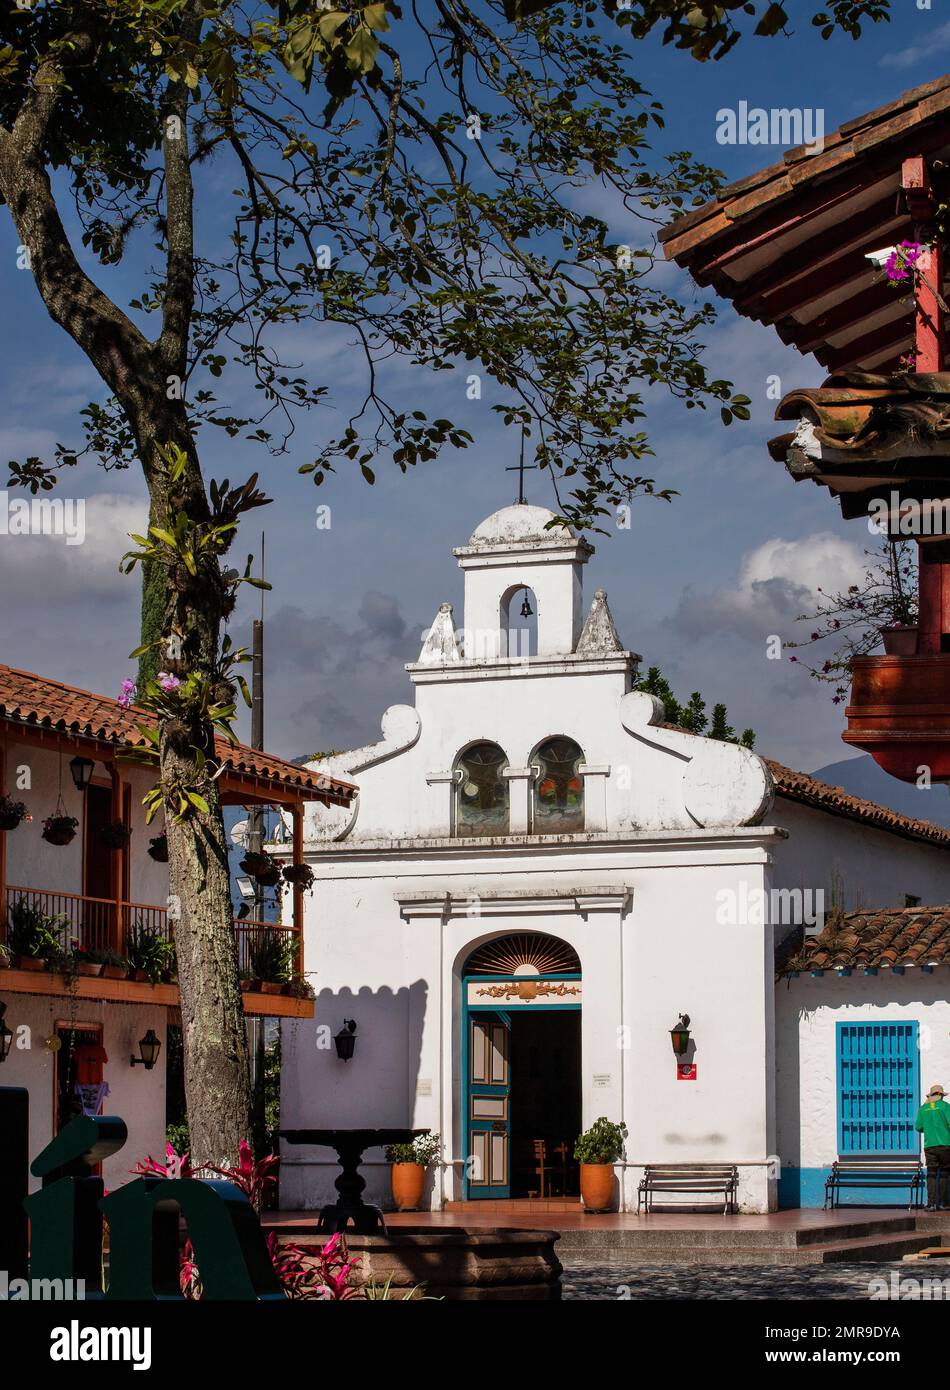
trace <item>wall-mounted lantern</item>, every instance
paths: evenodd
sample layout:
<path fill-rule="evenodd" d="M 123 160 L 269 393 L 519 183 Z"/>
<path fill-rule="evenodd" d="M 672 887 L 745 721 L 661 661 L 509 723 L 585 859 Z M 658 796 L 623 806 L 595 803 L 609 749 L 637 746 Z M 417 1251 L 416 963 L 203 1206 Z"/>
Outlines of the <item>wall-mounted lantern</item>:
<path fill-rule="evenodd" d="M 73 781 L 76 788 L 82 794 L 90 784 L 95 764 L 92 760 L 77 755 L 70 761 L 69 766 Z"/>
<path fill-rule="evenodd" d="M 5 1002 L 0 1001 L 0 1063 L 4 1062 L 10 1053 L 14 1034 L 7 1026 L 4 1019 L 7 1006 Z"/>
<path fill-rule="evenodd" d="M 344 1020 L 343 1027 L 335 1036 L 335 1045 L 338 1058 L 344 1062 L 350 1060 L 354 1054 L 355 1044 L 356 1022 L 352 1020 Z"/>
<path fill-rule="evenodd" d="M 155 1034 L 153 1029 L 149 1028 L 143 1038 L 138 1041 L 140 1057 L 130 1056 L 130 1063 L 132 1067 L 141 1063 L 148 1072 L 153 1069 L 158 1058 L 161 1047 L 161 1041 Z"/>
<path fill-rule="evenodd" d="M 680 1015 L 676 1024 L 670 1031 L 670 1035 L 674 1054 L 679 1058 L 687 1052 L 690 1040 L 690 1016 L 684 1013 Z"/>

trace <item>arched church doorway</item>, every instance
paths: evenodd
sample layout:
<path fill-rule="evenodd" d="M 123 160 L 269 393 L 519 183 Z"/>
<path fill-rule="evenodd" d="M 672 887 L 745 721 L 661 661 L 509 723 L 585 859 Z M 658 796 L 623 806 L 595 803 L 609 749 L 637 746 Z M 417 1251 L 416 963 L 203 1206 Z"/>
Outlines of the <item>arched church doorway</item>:
<path fill-rule="evenodd" d="M 463 968 L 463 1108 L 466 1138 L 465 1197 L 475 1199 L 574 1197 L 578 1194 L 578 1169 L 573 1157 L 574 1142 L 581 1129 L 581 970 L 578 955 L 568 943 L 540 932 L 506 935 L 484 942 L 471 953 Z"/>

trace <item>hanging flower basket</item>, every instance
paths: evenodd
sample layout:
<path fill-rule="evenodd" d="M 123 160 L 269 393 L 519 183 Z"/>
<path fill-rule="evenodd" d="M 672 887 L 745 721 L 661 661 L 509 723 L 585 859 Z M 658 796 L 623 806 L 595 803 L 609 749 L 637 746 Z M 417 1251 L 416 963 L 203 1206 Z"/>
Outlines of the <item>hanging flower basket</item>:
<path fill-rule="evenodd" d="M 147 852 L 154 861 L 160 863 L 168 863 L 169 859 L 167 835 L 164 831 L 157 836 L 150 839 Z"/>
<path fill-rule="evenodd" d="M 61 813 L 55 813 L 44 820 L 42 838 L 51 844 L 58 846 L 68 845 L 75 837 L 79 822 L 77 818 Z"/>
<path fill-rule="evenodd" d="M 0 799 L 0 831 L 13 831 L 27 815 L 27 808 L 25 803 L 15 801 L 3 795 Z"/>
<path fill-rule="evenodd" d="M 117 852 L 124 849 L 129 845 L 131 832 L 122 821 L 113 821 L 99 830 L 99 837 L 101 841 L 110 851 Z"/>
<path fill-rule="evenodd" d="M 315 879 L 314 873 L 310 865 L 293 863 L 284 866 L 282 871 L 284 880 L 291 884 L 309 891 L 313 886 Z"/>
<path fill-rule="evenodd" d="M 280 879 L 280 866 L 276 860 L 266 853 L 248 853 L 240 863 L 242 871 L 257 881 L 261 886 L 268 887 L 276 886 Z"/>

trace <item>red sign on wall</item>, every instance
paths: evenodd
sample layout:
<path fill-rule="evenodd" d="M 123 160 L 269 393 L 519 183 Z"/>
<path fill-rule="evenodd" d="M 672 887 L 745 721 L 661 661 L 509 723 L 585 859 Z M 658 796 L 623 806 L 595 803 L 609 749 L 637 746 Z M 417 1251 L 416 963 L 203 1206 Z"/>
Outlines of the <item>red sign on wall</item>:
<path fill-rule="evenodd" d="M 697 1068 L 695 1063 L 687 1063 L 681 1062 L 677 1064 L 677 1080 L 683 1080 L 694 1081 L 697 1077 Z"/>

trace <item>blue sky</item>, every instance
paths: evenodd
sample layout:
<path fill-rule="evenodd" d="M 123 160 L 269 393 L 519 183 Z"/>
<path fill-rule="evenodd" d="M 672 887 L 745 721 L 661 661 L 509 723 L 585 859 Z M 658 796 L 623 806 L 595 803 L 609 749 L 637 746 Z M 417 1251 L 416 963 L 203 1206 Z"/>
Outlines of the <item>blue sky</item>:
<path fill-rule="evenodd" d="M 695 688 L 728 704 L 732 724 L 756 728 L 759 749 L 806 771 L 842 758 L 841 715 L 826 691 L 788 663 L 766 660 L 766 639 L 772 632 L 788 637 L 814 586 L 834 587 L 858 574 L 866 532 L 843 523 L 823 490 L 793 482 L 765 451 L 774 403 L 765 398 L 767 377 L 778 374 L 785 389 L 821 380 L 821 368 L 784 347 L 772 331 L 742 321 L 727 304 L 708 339 L 707 364 L 752 398 L 752 422 L 723 429 L 716 413 L 688 412 L 656 391 L 647 397 L 657 479 L 681 493 L 672 503 L 637 501 L 631 529 L 596 539 L 587 588 L 606 587 L 624 643 L 664 670 L 682 697 Z M 462 375 L 446 373 L 421 385 L 429 400 L 477 434 L 474 448 L 404 475 L 380 461 L 375 488 L 342 471 L 319 490 L 295 471 L 338 428 L 342 411 L 318 412 L 303 422 L 293 453 L 279 460 L 216 436 L 203 450 L 208 475 L 239 478 L 259 467 L 276 504 L 249 519 L 238 549 L 253 549 L 264 526 L 274 592 L 267 598 L 267 744 L 287 756 L 374 739 L 387 704 L 409 697 L 402 662 L 413 660 L 441 600 L 461 604 L 461 575 L 450 553 L 486 514 L 514 499 L 512 476 L 503 469 L 517 459 L 517 441 L 496 422 L 489 388 L 480 404 L 465 402 Z M 780 148 L 717 145 L 716 111 L 744 100 L 751 105 L 823 108 L 826 131 L 950 69 L 950 21 L 902 0 L 893 22 L 868 31 L 859 44 L 841 37 L 824 44 L 806 22 L 812 5 L 792 5 L 807 18 L 790 38 L 747 39 L 722 63 L 701 65 L 650 40 L 634 53 L 637 76 L 665 106 L 667 128 L 652 140 L 656 150 L 685 148 L 737 178 L 780 157 Z M 6 599 L 1 660 L 105 692 L 117 691 L 137 639 L 138 584 L 116 571 L 127 533 L 144 519 L 144 489 L 134 472 L 106 474 L 91 467 L 65 475 L 64 495 L 88 497 L 86 545 L 68 549 L 42 536 L 0 542 L 0 580 Z M 79 439 L 78 410 L 103 390 L 79 352 L 46 317 L 27 272 L 14 270 L 16 236 L 0 214 L 4 333 L 0 337 L 0 453 L 4 462 Z M 347 342 L 313 334 L 294 343 L 296 357 L 336 386 L 348 377 Z M 681 272 L 666 266 L 663 281 L 688 296 L 699 294 Z M 637 235 L 604 203 L 615 240 Z M 529 500 L 552 504 L 548 488 L 530 474 Z M 241 639 L 255 602 L 249 597 L 234 621 Z M 329 530 L 314 525 L 319 503 L 333 509 Z"/>

